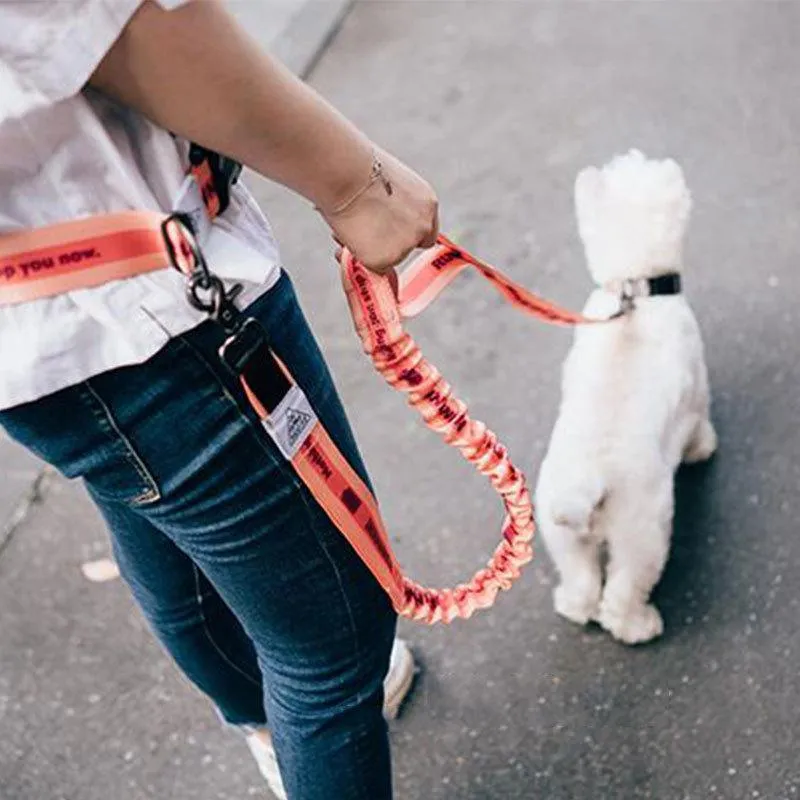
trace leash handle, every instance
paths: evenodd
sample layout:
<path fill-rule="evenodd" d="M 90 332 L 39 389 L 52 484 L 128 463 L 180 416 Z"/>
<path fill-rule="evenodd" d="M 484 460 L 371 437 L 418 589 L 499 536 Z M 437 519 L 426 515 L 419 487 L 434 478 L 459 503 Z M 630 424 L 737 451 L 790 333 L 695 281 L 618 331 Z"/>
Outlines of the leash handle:
<path fill-rule="evenodd" d="M 525 476 L 511 461 L 506 448 L 485 424 L 470 417 L 465 403 L 458 398 L 436 368 L 425 359 L 416 343 L 402 328 L 402 296 L 399 304 L 388 278 L 372 274 L 345 249 L 341 257 L 343 283 L 357 332 L 376 369 L 392 387 L 406 395 L 408 402 L 422 417 L 426 425 L 452 446 L 488 480 L 501 498 L 506 514 L 502 529 L 502 539 L 489 562 L 468 581 L 453 588 L 439 589 L 425 588 L 396 571 L 397 586 L 387 589 L 399 614 L 408 618 L 429 623 L 450 622 L 457 618 L 468 619 L 475 611 L 493 606 L 499 591 L 508 590 L 520 576 L 522 567 L 533 559 L 531 542 L 535 531 L 531 496 Z M 449 257 L 448 263 L 456 262 L 456 257 Z M 430 263 L 440 256 L 432 255 Z"/>

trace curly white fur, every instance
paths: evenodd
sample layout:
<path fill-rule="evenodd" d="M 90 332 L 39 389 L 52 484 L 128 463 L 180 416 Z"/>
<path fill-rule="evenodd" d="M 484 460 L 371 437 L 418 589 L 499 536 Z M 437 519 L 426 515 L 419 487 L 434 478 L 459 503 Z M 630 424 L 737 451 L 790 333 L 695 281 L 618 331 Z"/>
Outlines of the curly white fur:
<path fill-rule="evenodd" d="M 580 625 L 595 620 L 619 640 L 632 645 L 660 636 L 664 624 L 650 597 L 667 561 L 674 510 L 674 474 L 680 463 L 710 459 L 718 444 L 710 416 L 710 392 L 700 331 L 686 298 L 682 296 L 642 298 L 631 315 L 611 324 L 579 327 L 564 369 L 562 405 L 536 491 L 541 532 L 561 578 L 554 595 L 556 611 Z M 633 150 L 600 169 L 588 167 L 576 179 L 575 198 L 579 229 L 593 278 L 602 287 L 624 280 L 648 278 L 682 270 L 682 244 L 691 208 L 691 198 L 680 167 L 672 160 L 654 161 Z M 617 308 L 618 296 L 601 287 L 591 295 L 585 310 L 587 315 L 604 316 Z M 609 549 L 605 575 L 601 558 L 603 544 Z"/>

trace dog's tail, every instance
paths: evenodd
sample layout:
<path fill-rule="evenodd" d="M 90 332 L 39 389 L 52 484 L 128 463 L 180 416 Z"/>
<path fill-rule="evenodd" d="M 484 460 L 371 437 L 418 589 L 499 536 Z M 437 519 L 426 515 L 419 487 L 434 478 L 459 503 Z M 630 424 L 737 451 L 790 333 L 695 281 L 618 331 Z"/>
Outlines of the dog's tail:
<path fill-rule="evenodd" d="M 579 464 L 559 465 L 547 465 L 543 467 L 542 476 L 537 494 L 540 513 L 545 514 L 551 523 L 557 526 L 569 528 L 580 537 L 590 537 L 593 515 L 606 499 L 606 485 L 600 473 L 585 462 Z"/>

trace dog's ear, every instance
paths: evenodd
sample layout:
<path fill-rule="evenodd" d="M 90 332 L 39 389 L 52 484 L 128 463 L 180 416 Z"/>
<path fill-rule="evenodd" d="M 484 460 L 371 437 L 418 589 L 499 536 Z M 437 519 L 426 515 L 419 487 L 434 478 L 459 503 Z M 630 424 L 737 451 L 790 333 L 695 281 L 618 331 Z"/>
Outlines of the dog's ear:
<path fill-rule="evenodd" d="M 661 164 L 663 170 L 668 179 L 675 183 L 685 187 L 685 181 L 683 171 L 678 163 L 673 158 L 667 158 L 662 161 Z"/>
<path fill-rule="evenodd" d="M 601 170 L 593 166 L 583 169 L 578 175 L 575 182 L 575 205 L 579 215 L 584 213 L 597 203 L 597 200 L 603 189 L 603 175 Z"/>
<path fill-rule="evenodd" d="M 661 175 L 669 202 L 666 208 L 667 222 L 671 230 L 670 236 L 680 242 L 683 237 L 691 212 L 693 203 L 691 193 L 686 183 L 683 171 L 679 164 L 672 159 L 666 159 L 660 163 Z"/>

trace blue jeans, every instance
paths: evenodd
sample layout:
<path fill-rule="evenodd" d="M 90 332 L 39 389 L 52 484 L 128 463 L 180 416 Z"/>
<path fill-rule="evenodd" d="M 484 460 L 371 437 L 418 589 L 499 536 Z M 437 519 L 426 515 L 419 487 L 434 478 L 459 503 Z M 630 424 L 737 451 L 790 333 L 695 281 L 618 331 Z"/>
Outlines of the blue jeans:
<path fill-rule="evenodd" d="M 289 797 L 299 800 L 388 800 L 391 796 L 390 759 L 387 731 L 382 715 L 383 679 L 387 670 L 396 621 L 388 599 L 373 577 L 315 502 L 264 431 L 235 380 L 216 358 L 222 333 L 207 323 L 172 341 L 145 364 L 114 370 L 35 402 L 0 413 L 0 422 L 10 435 L 70 477 L 81 477 L 109 525 L 116 559 L 151 627 L 189 679 L 211 698 L 227 722 L 236 725 L 270 726 Z M 247 311 L 264 325 L 273 347 L 305 391 L 329 434 L 366 481 L 365 470 L 330 376 L 298 304 L 289 279 L 285 276 Z"/>

